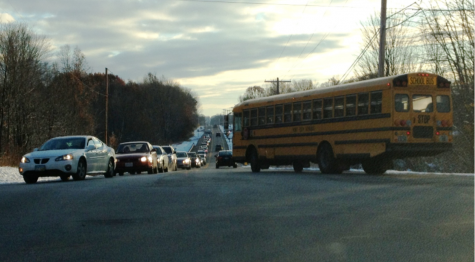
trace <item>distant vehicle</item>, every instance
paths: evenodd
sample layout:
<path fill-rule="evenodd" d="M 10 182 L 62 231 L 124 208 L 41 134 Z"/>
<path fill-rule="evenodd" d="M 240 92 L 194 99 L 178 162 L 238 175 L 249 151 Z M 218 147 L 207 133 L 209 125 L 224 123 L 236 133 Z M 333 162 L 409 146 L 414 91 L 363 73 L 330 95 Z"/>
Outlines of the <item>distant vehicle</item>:
<path fill-rule="evenodd" d="M 217 132 L 216 135 L 216 137 L 221 137 L 221 133 Z"/>
<path fill-rule="evenodd" d="M 221 145 L 216 145 L 215 148 L 215 152 L 218 152 L 223 149 Z"/>
<path fill-rule="evenodd" d="M 169 165 L 168 170 L 178 171 L 177 170 L 177 161 L 176 150 L 170 145 L 162 145 L 163 151 L 164 149 L 168 156 Z"/>
<path fill-rule="evenodd" d="M 104 174 L 105 178 L 110 178 L 114 176 L 115 163 L 116 159 L 114 150 L 106 145 L 96 137 L 92 136 L 66 136 L 53 138 L 44 143 L 39 149 L 35 148 L 32 152 L 27 154 L 22 157 L 19 165 L 19 171 L 23 178 L 26 184 L 31 184 L 36 183 L 39 177 L 59 176 L 62 181 L 67 181 L 72 174 L 73 180 L 84 180 L 87 174 L 91 175 Z"/>
<path fill-rule="evenodd" d="M 200 157 L 202 162 L 202 165 L 206 165 L 207 161 L 206 154 L 204 150 L 198 150 L 197 153 Z"/>
<path fill-rule="evenodd" d="M 160 146 L 156 145 L 153 145 L 153 148 L 156 150 L 157 156 L 158 170 L 160 173 L 169 171 L 169 161 L 167 152 Z"/>
<path fill-rule="evenodd" d="M 237 168 L 237 165 L 234 160 L 231 150 L 221 150 L 216 156 L 216 168 L 218 168 L 221 166 L 226 166 L 230 167 Z"/>
<path fill-rule="evenodd" d="M 188 156 L 190 157 L 191 163 L 191 167 L 195 167 L 199 168 L 201 165 L 201 161 L 195 152 L 188 152 Z"/>
<path fill-rule="evenodd" d="M 158 173 L 158 166 L 156 149 L 154 149 L 150 143 L 145 141 L 136 141 L 134 142 L 127 142 L 119 144 L 116 154 L 117 161 L 116 168 L 115 172 L 122 176 L 126 172 L 132 174 L 139 174 L 144 171 L 148 171 L 148 174 L 153 174 Z"/>
<path fill-rule="evenodd" d="M 176 152 L 177 162 L 177 167 L 179 167 L 185 169 L 191 169 L 191 160 L 186 152 L 178 151 L 180 152 Z"/>

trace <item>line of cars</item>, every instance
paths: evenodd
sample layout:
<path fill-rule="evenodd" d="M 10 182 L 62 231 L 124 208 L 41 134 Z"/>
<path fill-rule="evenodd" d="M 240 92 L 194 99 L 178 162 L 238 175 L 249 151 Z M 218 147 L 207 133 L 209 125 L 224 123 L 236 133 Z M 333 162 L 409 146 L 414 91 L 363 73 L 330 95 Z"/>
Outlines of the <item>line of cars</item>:
<path fill-rule="evenodd" d="M 178 166 L 175 148 L 169 145 L 163 146 L 153 146 L 149 142 L 143 141 L 127 142 L 119 144 L 117 151 L 108 146 L 95 136 L 82 135 L 80 136 L 65 136 L 52 138 L 39 147 L 26 154 L 21 158 L 19 166 L 19 172 L 23 177 L 25 183 L 30 184 L 36 183 L 39 177 L 47 177 L 56 176 L 60 177 L 62 181 L 68 181 L 71 177 L 75 180 L 84 180 L 87 175 L 103 175 L 107 178 L 111 178 L 117 174 L 121 176 L 126 172 L 133 174 L 138 174 L 145 172 L 152 174 L 160 172 L 177 171 Z"/>
<path fill-rule="evenodd" d="M 66 136 L 53 138 L 45 142 L 42 146 L 23 156 L 20 161 L 19 172 L 27 184 L 36 183 L 39 177 L 59 176 L 62 181 L 68 181 L 71 177 L 75 180 L 84 180 L 87 175 L 104 175 L 107 179 L 117 175 L 121 176 L 127 172 L 132 175 L 144 172 L 151 174 L 172 171 L 176 171 L 180 168 L 189 169 L 193 167 L 200 167 L 206 165 L 206 151 L 210 141 L 209 137 L 205 150 L 201 149 L 196 152 L 178 152 L 170 145 L 161 146 L 153 145 L 146 141 L 140 141 L 126 142 L 119 144 L 117 151 L 108 146 L 95 136 Z M 233 161 L 231 150 L 231 158 L 224 150 L 216 154 L 216 168 L 226 165 L 236 167 L 236 164 L 228 161 Z"/>

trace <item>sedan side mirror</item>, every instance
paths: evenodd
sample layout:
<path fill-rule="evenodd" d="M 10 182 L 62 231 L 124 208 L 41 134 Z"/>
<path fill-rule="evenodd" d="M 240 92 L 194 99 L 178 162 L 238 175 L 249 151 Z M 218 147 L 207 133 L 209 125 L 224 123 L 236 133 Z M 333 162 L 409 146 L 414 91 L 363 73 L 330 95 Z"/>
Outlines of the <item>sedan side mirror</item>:
<path fill-rule="evenodd" d="M 95 149 L 95 145 L 90 144 L 90 145 L 87 146 L 86 150 L 89 151 L 94 150 Z"/>

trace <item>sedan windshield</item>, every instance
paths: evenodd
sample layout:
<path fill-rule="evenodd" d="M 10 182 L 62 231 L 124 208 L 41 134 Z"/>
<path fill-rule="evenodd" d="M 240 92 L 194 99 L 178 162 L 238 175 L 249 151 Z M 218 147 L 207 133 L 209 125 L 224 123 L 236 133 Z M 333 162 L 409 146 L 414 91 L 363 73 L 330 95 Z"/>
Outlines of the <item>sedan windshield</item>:
<path fill-rule="evenodd" d="M 172 152 L 171 148 L 169 147 L 162 147 L 164 151 L 168 154 L 171 154 Z"/>
<path fill-rule="evenodd" d="M 85 138 L 77 137 L 75 138 L 59 138 L 51 139 L 41 146 L 40 151 L 53 150 L 75 149 L 84 149 L 85 147 Z"/>
<path fill-rule="evenodd" d="M 176 156 L 177 154 L 177 157 L 187 157 L 187 153 L 183 152 L 177 152 Z"/>
<path fill-rule="evenodd" d="M 230 151 L 220 151 L 219 154 L 219 156 L 231 156 L 232 154 L 232 152 Z"/>
<path fill-rule="evenodd" d="M 143 143 L 128 143 L 126 144 L 120 144 L 118 149 L 118 153 L 120 154 L 123 153 L 127 154 L 128 153 L 136 153 L 149 152 L 149 150 L 147 144 Z"/>

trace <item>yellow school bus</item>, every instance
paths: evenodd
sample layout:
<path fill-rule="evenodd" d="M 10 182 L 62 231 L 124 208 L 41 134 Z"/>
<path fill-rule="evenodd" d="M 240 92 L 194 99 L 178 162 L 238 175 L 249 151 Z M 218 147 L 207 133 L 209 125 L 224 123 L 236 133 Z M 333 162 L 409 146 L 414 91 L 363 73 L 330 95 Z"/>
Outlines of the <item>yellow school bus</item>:
<path fill-rule="evenodd" d="M 250 163 L 253 172 L 257 172 L 270 166 L 293 165 L 295 172 L 300 172 L 312 162 L 317 163 L 322 173 L 337 174 L 349 169 L 350 165 L 361 164 L 367 174 L 382 174 L 392 167 L 392 160 L 420 156 L 433 156 L 451 149 L 453 140 L 452 131 L 453 118 L 450 85 L 450 81 L 438 75 L 427 73 L 411 73 L 402 75 L 393 76 L 305 91 L 277 95 L 244 101 L 234 106 L 233 155 L 237 163 Z"/>

